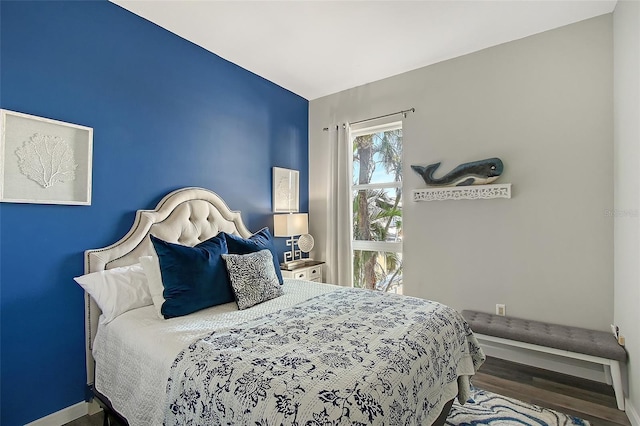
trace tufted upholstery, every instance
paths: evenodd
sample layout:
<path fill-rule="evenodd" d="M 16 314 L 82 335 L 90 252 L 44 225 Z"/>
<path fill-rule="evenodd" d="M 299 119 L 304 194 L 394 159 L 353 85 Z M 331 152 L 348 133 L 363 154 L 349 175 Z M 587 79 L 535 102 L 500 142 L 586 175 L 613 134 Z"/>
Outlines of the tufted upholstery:
<path fill-rule="evenodd" d="M 184 188 L 170 193 L 161 200 L 154 210 L 137 210 L 133 226 L 127 234 L 117 242 L 104 248 L 85 251 L 85 272 L 88 273 L 137 263 L 139 257 L 153 255 L 154 251 L 148 235 L 152 234 L 165 241 L 192 246 L 216 235 L 221 231 L 247 238 L 252 234 L 243 223 L 239 212 L 231 211 L 226 204 L 217 194 L 203 188 Z"/>
<path fill-rule="evenodd" d="M 614 336 L 608 332 L 599 331 L 510 317 L 491 314 L 468 310 L 465 310 L 461 313 L 473 331 L 477 333 L 548 347 L 620 361 L 626 360 L 626 352 L 617 342 Z"/>
<path fill-rule="evenodd" d="M 164 221 L 151 225 L 150 233 L 162 240 L 188 246 L 194 246 L 214 236 L 223 231 L 229 233 L 237 233 L 234 223 L 224 219 L 222 215 L 213 205 L 206 201 L 202 200 L 195 200 L 180 204 Z"/>

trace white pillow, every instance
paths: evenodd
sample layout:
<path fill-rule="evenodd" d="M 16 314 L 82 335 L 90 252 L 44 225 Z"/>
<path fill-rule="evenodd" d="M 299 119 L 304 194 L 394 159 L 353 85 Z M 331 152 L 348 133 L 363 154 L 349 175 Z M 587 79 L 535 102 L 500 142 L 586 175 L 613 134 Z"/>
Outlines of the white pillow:
<path fill-rule="evenodd" d="M 149 290 L 153 304 L 159 317 L 165 319 L 161 312 L 161 308 L 165 301 L 163 295 L 164 287 L 158 258 L 155 256 L 144 256 L 139 258 L 140 264 L 141 264 L 147 279 Z"/>
<path fill-rule="evenodd" d="M 140 264 L 129 265 L 79 276 L 73 279 L 96 301 L 102 312 L 104 323 L 108 323 L 120 315 L 130 310 L 153 304 L 149 290 L 146 276 Z"/>

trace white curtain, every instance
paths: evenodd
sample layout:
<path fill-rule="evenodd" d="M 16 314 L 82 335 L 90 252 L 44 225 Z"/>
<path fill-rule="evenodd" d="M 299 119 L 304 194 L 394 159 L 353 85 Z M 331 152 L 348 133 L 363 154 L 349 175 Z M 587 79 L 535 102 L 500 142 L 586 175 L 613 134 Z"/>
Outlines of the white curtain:
<path fill-rule="evenodd" d="M 327 198 L 328 202 L 327 216 L 327 282 L 344 286 L 352 286 L 352 251 L 351 247 L 352 235 L 352 213 L 350 188 L 351 174 L 351 150 L 348 138 L 348 124 L 340 124 L 336 126 L 330 126 L 328 132 L 330 152 L 329 178 Z"/>

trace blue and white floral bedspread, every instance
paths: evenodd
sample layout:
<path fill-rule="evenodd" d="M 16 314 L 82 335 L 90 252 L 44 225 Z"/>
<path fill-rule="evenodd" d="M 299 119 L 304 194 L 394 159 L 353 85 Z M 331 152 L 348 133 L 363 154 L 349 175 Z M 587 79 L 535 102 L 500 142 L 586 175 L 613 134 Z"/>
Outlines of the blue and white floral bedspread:
<path fill-rule="evenodd" d="M 435 302 L 383 293 L 345 288 L 313 298 L 303 303 L 238 326 L 218 331 L 194 343 L 179 354 L 172 366 L 167 387 L 166 425 L 249 425 L 262 426 L 291 425 L 429 425 L 437 416 L 445 402 L 455 396 L 443 394 L 442 389 L 456 389 L 450 385 L 457 382 L 460 388 L 458 398 L 463 403 L 468 397 L 468 379 L 484 361 L 484 355 L 466 322 L 455 310 Z"/>

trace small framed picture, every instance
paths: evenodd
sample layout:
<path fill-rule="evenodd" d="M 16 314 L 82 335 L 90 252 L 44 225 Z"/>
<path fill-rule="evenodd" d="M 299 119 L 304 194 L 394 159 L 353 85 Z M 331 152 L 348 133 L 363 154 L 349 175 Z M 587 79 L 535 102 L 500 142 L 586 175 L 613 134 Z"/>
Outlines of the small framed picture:
<path fill-rule="evenodd" d="M 0 202 L 50 204 L 91 205 L 93 128 L 6 110 L 0 109 Z"/>
<path fill-rule="evenodd" d="M 273 167 L 273 182 L 272 193 L 273 211 L 277 213 L 288 212 L 299 212 L 299 171 L 277 167 Z"/>

